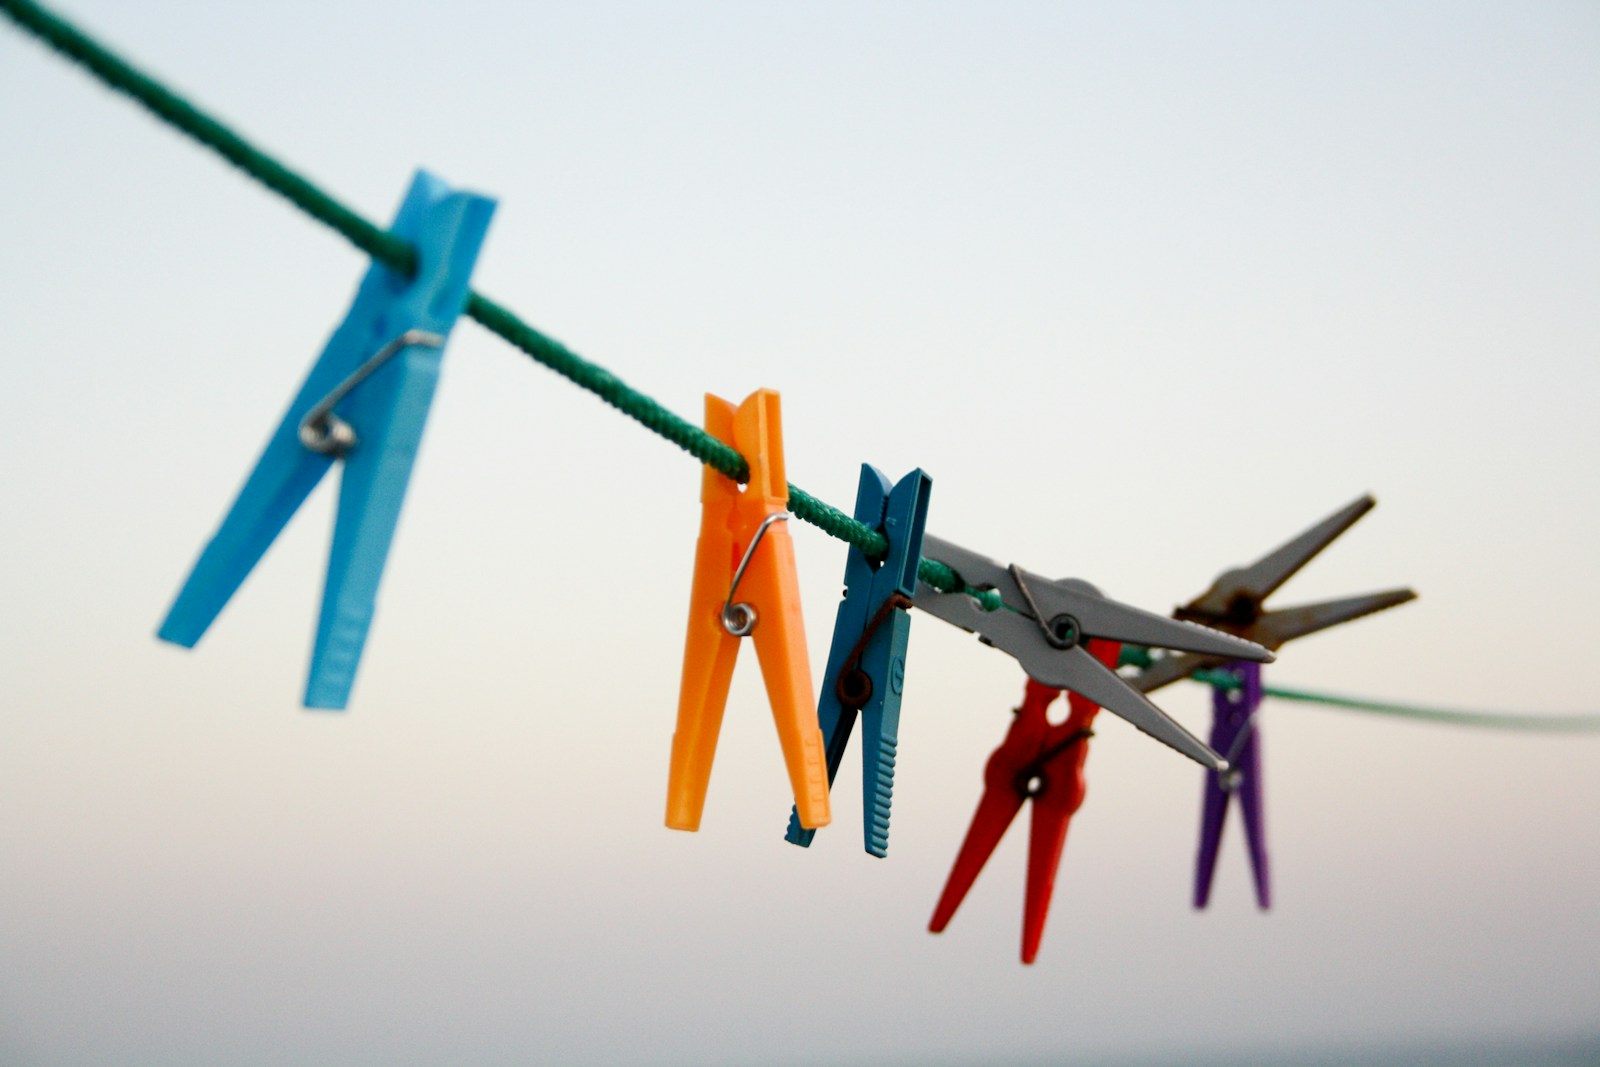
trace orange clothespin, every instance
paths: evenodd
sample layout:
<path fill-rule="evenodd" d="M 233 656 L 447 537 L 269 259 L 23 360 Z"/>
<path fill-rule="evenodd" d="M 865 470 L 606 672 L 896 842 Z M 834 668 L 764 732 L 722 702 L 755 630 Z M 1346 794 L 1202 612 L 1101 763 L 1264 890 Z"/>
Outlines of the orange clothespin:
<path fill-rule="evenodd" d="M 738 406 L 712 395 L 706 395 L 706 431 L 746 456 L 751 477 L 745 489 L 708 466 L 703 472 L 701 529 L 697 548 L 676 729 L 669 776 L 666 826 L 694 832 L 699 827 L 719 732 L 741 636 L 753 636 L 802 826 L 810 829 L 830 823 L 826 758 L 814 703 L 792 544 L 785 522 L 788 492 L 783 459 L 779 393 L 760 389 Z"/>

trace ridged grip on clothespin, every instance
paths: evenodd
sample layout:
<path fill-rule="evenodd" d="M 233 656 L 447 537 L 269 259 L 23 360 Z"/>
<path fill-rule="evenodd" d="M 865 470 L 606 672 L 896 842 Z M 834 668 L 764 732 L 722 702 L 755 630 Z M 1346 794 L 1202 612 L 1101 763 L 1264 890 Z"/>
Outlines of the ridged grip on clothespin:
<path fill-rule="evenodd" d="M 863 829 L 865 851 L 880 858 L 886 855 L 898 742 L 898 727 L 911 620 L 907 610 L 916 585 L 932 481 L 920 468 L 905 475 L 892 489 L 885 475 L 867 463 L 862 465 L 853 518 L 884 535 L 889 546 L 885 559 L 873 562 L 856 546 L 849 549 L 845 573 L 845 592 L 838 609 L 828 663 L 818 700 L 818 719 L 825 742 L 830 786 L 834 783 L 858 714 L 862 721 Z M 815 833 L 801 826 L 797 812 L 792 812 L 784 839 L 807 848 Z"/>

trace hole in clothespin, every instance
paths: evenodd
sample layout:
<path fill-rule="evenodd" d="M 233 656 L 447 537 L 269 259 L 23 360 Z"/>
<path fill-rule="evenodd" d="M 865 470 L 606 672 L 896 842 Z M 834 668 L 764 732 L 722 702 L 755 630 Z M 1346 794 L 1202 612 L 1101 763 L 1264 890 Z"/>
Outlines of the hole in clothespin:
<path fill-rule="evenodd" d="M 980 587 L 966 586 L 958 574 L 956 576 L 957 588 L 966 591 L 972 598 L 980 609 L 986 612 L 992 612 L 1000 609 L 1003 605 L 1003 600 L 995 586 L 991 584 Z"/>

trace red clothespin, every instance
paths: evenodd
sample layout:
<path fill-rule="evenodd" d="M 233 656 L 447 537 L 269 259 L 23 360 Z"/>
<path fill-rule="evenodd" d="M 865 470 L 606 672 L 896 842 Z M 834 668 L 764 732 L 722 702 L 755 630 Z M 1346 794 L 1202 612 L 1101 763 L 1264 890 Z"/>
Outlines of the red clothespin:
<path fill-rule="evenodd" d="M 708 466 L 703 473 L 701 530 L 697 547 L 677 721 L 669 775 L 666 826 L 694 832 L 699 826 L 722 718 L 741 637 L 753 636 L 802 826 L 816 828 L 830 822 L 826 758 L 816 713 L 791 538 L 785 526 L 788 489 L 784 471 L 779 393 L 760 389 L 738 406 L 707 393 L 705 430 L 741 453 L 750 465 L 750 480 L 744 489 Z"/>
<path fill-rule="evenodd" d="M 1047 709 L 1061 691 L 1029 678 L 1023 702 L 1002 744 L 992 753 L 985 767 L 985 790 L 928 927 L 932 933 L 943 931 L 1025 801 L 1033 800 L 1021 954 L 1024 964 L 1033 964 L 1038 951 L 1070 820 L 1081 805 L 1086 792 L 1084 773 L 1091 727 L 1100 706 L 1068 690 L 1069 715 L 1061 725 L 1050 724 Z M 1120 642 L 1091 638 L 1086 649 L 1103 664 L 1114 669 L 1120 653 Z"/>

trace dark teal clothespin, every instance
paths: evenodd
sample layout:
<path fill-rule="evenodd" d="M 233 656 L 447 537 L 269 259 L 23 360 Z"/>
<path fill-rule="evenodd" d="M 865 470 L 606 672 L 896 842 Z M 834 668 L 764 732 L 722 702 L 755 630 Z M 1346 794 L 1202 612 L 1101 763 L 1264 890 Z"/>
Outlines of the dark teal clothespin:
<path fill-rule="evenodd" d="M 887 478 L 873 466 L 863 463 L 854 514 L 856 520 L 885 534 L 889 547 L 885 560 L 874 563 L 857 547 L 850 547 L 845 574 L 846 591 L 838 611 L 827 668 L 822 683 L 817 713 L 826 748 L 830 787 L 836 775 L 858 713 L 862 719 L 863 787 L 863 820 L 865 851 L 875 856 L 886 857 L 900 708 L 910 624 L 908 611 L 916 585 L 932 480 L 920 469 L 912 470 L 891 489 Z M 785 840 L 808 847 L 817 831 L 803 828 L 792 811 Z"/>
<path fill-rule="evenodd" d="M 496 203 L 489 198 L 455 191 L 432 174 L 417 172 L 390 231 L 417 249 L 416 273 L 410 279 L 377 262 L 366 272 L 348 315 L 330 338 L 219 528 L 199 558 L 157 633 L 162 640 L 193 648 L 335 460 L 342 459 L 344 468 L 320 616 L 305 697 L 308 708 L 345 708 L 373 614 L 378 588 L 438 379 L 445 340 L 468 299 L 470 276 Z"/>

